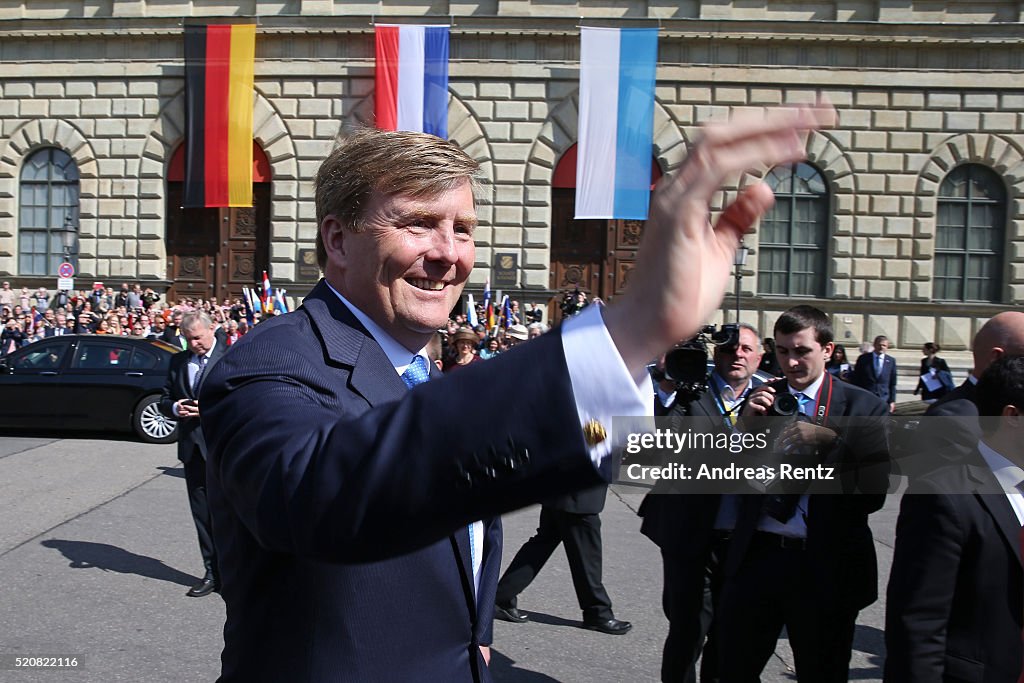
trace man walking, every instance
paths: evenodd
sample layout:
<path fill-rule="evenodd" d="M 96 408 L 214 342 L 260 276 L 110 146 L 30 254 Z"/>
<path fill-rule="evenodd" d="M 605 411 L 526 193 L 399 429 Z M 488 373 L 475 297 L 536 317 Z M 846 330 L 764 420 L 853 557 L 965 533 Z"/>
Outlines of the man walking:
<path fill-rule="evenodd" d="M 889 339 L 883 335 L 879 335 L 873 341 L 874 352 L 863 353 L 857 360 L 854 369 L 853 378 L 854 384 L 863 388 L 882 399 L 889 406 L 889 412 L 893 411 L 895 407 L 897 376 L 897 369 L 895 361 L 892 356 L 886 353 L 889 347 Z"/>

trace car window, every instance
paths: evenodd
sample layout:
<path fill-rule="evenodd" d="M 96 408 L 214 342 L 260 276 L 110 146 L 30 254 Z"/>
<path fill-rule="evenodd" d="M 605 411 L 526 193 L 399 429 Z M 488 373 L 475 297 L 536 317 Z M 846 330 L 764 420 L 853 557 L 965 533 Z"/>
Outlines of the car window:
<path fill-rule="evenodd" d="M 135 370 L 146 370 L 159 368 L 160 362 L 160 358 L 156 353 L 140 348 L 136 348 L 129 364 L 129 368 Z"/>
<path fill-rule="evenodd" d="M 35 348 L 31 348 L 10 361 L 12 369 L 23 371 L 48 371 L 57 370 L 60 366 L 68 345 L 49 344 Z"/>
<path fill-rule="evenodd" d="M 132 350 L 130 346 L 87 342 L 83 342 L 79 346 L 72 363 L 71 368 L 81 370 L 110 370 L 125 369 L 129 367 Z"/>

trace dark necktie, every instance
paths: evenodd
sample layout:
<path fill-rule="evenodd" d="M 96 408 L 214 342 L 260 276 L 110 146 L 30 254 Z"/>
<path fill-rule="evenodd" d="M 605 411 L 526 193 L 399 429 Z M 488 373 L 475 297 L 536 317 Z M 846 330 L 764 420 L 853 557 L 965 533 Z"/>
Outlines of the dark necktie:
<path fill-rule="evenodd" d="M 198 391 L 204 371 L 208 361 L 208 357 L 204 355 L 198 358 L 198 368 L 193 379 L 192 388 L 194 394 L 198 394 Z"/>

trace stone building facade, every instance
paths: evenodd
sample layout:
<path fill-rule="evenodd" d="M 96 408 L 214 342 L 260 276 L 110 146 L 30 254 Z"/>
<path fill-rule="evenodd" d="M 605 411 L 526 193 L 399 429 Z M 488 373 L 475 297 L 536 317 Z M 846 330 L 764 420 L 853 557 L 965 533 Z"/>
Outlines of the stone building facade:
<path fill-rule="evenodd" d="M 850 344 L 884 333 L 903 348 L 934 340 L 949 348 L 964 348 L 980 323 L 996 311 L 1024 303 L 1024 1 L 826 0 L 804 2 L 705 0 L 607 0 L 566 3 L 537 0 L 407 0 L 403 2 L 86 0 L 39 4 L 24 0 L 0 6 L 0 276 L 16 285 L 53 287 L 62 232 L 75 232 L 72 256 L 79 272 L 76 286 L 138 280 L 169 292 L 226 295 L 267 268 L 275 285 L 297 297 L 316 281 L 307 261 L 317 230 L 310 180 L 339 135 L 352 126 L 373 123 L 373 23 L 451 23 L 449 137 L 480 161 L 492 182 L 490 198 L 480 206 L 477 263 L 470 289 L 480 290 L 487 276 L 523 301 L 549 302 L 574 285 L 611 297 L 626 284 L 641 224 L 571 220 L 580 24 L 661 27 L 652 159 L 657 173 L 672 174 L 701 124 L 741 111 L 826 96 L 839 110 L 839 126 L 808 138 L 808 165 L 794 169 L 755 169 L 730 185 L 718 204 L 758 177 L 777 185 L 781 207 L 746 240 L 751 253 L 742 269 L 742 318 L 764 327 L 795 301 L 814 303 L 833 314 L 840 339 Z M 183 22 L 224 19 L 257 21 L 254 139 L 263 170 L 254 210 L 182 210 L 177 206 L 175 158 L 184 137 Z M 731 294 L 719 321 L 734 317 Z"/>

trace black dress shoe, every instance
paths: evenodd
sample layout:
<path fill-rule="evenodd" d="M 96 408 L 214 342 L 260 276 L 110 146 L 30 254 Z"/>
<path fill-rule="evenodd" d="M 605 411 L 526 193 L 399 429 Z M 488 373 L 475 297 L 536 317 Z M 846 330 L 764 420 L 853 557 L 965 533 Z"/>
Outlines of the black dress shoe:
<path fill-rule="evenodd" d="M 587 619 L 584 620 L 584 627 L 589 630 L 593 630 L 612 635 L 622 635 L 628 632 L 632 627 L 631 623 L 627 621 L 622 621 L 612 618 L 605 620 L 597 619 L 593 620 Z"/>
<path fill-rule="evenodd" d="M 187 591 L 186 596 L 191 597 L 203 597 L 217 590 L 218 590 L 218 584 L 214 576 L 207 574 L 202 580 Z"/>
<path fill-rule="evenodd" d="M 495 617 L 506 622 L 517 623 L 522 623 L 529 620 L 529 616 L 523 612 L 514 607 L 508 607 L 499 605 L 495 605 Z"/>

